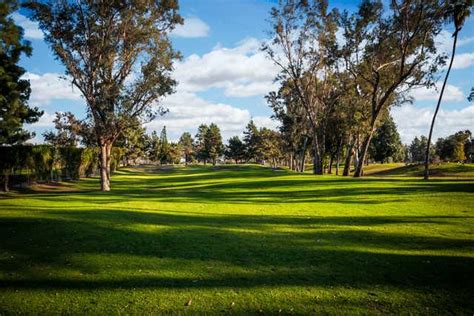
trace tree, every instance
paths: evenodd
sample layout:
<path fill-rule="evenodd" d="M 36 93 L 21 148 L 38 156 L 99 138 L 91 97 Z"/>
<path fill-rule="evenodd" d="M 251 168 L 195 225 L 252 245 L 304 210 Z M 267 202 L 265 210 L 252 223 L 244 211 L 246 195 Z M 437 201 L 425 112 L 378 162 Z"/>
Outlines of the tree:
<path fill-rule="evenodd" d="M 83 129 L 83 123 L 76 119 L 74 114 L 70 112 L 56 112 L 56 116 L 53 122 L 55 126 L 56 132 L 50 131 L 43 133 L 43 135 L 45 142 L 57 147 L 62 147 L 71 146 L 76 147 L 79 141 L 81 133 Z"/>
<path fill-rule="evenodd" d="M 167 137 L 166 126 L 164 126 L 161 131 L 159 141 L 159 146 L 158 159 L 161 165 L 162 164 L 172 163 L 171 152 L 171 148 L 169 143 L 168 142 Z"/>
<path fill-rule="evenodd" d="M 170 143 L 169 150 L 169 157 L 170 161 L 169 162 L 173 164 L 178 164 L 180 163 L 183 156 L 183 148 L 181 144 L 179 143 Z"/>
<path fill-rule="evenodd" d="M 185 164 L 187 165 L 188 163 L 192 161 L 193 149 L 193 140 L 191 134 L 188 132 L 184 132 L 181 136 L 179 140 L 179 144 L 181 145 L 184 155 Z"/>
<path fill-rule="evenodd" d="M 460 131 L 456 133 L 445 138 L 439 138 L 435 145 L 436 153 L 442 161 L 451 161 L 462 162 L 466 160 L 470 157 L 471 152 L 470 154 L 471 133 L 468 129 L 464 131 Z"/>
<path fill-rule="evenodd" d="M 198 127 L 198 131 L 195 137 L 195 147 L 196 159 L 197 157 L 198 161 L 202 161 L 205 165 L 209 158 L 209 154 L 206 147 L 205 141 L 207 133 L 207 132 L 209 128 L 206 124 L 202 124 Z"/>
<path fill-rule="evenodd" d="M 252 119 L 247 125 L 244 132 L 244 136 L 243 140 L 245 147 L 245 156 L 247 161 L 254 159 L 258 163 L 262 158 L 263 160 L 260 144 L 261 143 L 259 131 Z"/>
<path fill-rule="evenodd" d="M 245 146 L 238 136 L 232 136 L 228 141 L 228 145 L 226 146 L 225 153 L 226 158 L 234 160 L 237 164 L 241 161 L 245 159 Z"/>
<path fill-rule="evenodd" d="M 17 9 L 17 1 L 11 0 L 7 0 L 0 3 L 0 145 L 10 145 L 19 144 L 33 137 L 35 133 L 31 133 L 23 129 L 23 124 L 36 122 L 43 113 L 37 107 L 31 108 L 28 104 L 31 90 L 29 81 L 21 78 L 26 70 L 18 65 L 22 54 L 30 57 L 32 49 L 29 42 L 23 39 L 23 29 L 15 24 L 10 14 Z"/>
<path fill-rule="evenodd" d="M 473 4 L 472 0 L 449 0 L 445 9 L 444 18 L 448 21 L 452 21 L 454 25 L 454 31 L 452 36 L 454 37 L 452 49 L 450 62 L 445 76 L 431 124 L 428 139 L 428 146 L 426 149 L 425 157 L 424 180 L 429 180 L 429 163 L 430 145 L 435 122 L 440 107 L 444 92 L 448 79 L 453 63 L 456 51 L 456 47 L 457 43 L 458 35 L 461 30 L 463 26 L 465 21 L 470 14 L 471 7 Z"/>
<path fill-rule="evenodd" d="M 282 147 L 281 140 L 281 136 L 278 132 L 264 127 L 260 129 L 259 133 L 260 137 L 260 143 L 261 151 L 263 155 L 263 159 L 269 161 L 272 168 L 276 168 L 278 161 L 282 155 L 281 148 Z"/>
<path fill-rule="evenodd" d="M 135 164 L 138 160 L 145 157 L 146 147 L 146 136 L 145 132 L 146 130 L 140 123 L 136 118 L 134 124 L 124 129 L 116 141 L 116 146 L 117 146 L 123 149 L 123 156 L 125 165 Z"/>
<path fill-rule="evenodd" d="M 426 150 L 428 140 L 426 136 L 421 136 L 420 138 L 416 137 L 414 139 L 410 145 L 408 149 L 410 158 L 411 163 L 420 163 L 424 161 L 424 154 Z"/>
<path fill-rule="evenodd" d="M 350 16 L 346 13 L 342 15 L 341 24 L 344 30 L 344 46 L 342 50 L 345 63 L 363 97 L 370 104 L 367 108 L 369 119 L 368 129 L 363 137 L 362 143 L 354 176 L 359 178 L 363 173 L 363 167 L 370 143 L 379 121 L 392 105 L 406 101 L 408 91 L 413 88 L 423 86 L 428 87 L 433 85 L 433 78 L 439 66 L 443 64 L 443 57 L 436 54 L 435 37 L 441 30 L 440 20 L 442 9 L 437 0 L 392 0 L 386 8 L 380 0 L 363 0 L 359 6 L 359 10 Z"/>
<path fill-rule="evenodd" d="M 370 156 L 376 161 L 383 163 L 388 161 L 389 157 L 395 160 L 396 155 L 400 153 L 402 145 L 398 131 L 395 123 L 390 115 L 387 115 L 380 126 L 377 130 L 372 139 L 369 149 Z"/>
<path fill-rule="evenodd" d="M 134 0 L 127 2 L 117 0 L 103 1 L 50 1 L 31 0 L 24 5 L 32 11 L 32 19 L 38 22 L 45 35 L 45 40 L 50 46 L 56 56 L 65 66 L 67 75 L 72 79 L 72 84 L 77 87 L 84 97 L 88 108 L 88 118 L 91 120 L 97 144 L 100 149 L 101 191 L 110 191 L 110 157 L 113 144 L 122 131 L 128 126 L 132 119 L 149 120 L 165 111 L 161 106 L 153 107 L 161 97 L 172 93 L 175 81 L 171 79 L 172 62 L 178 55 L 172 48 L 168 35 L 175 25 L 183 21 L 178 13 L 177 1 Z"/>
<path fill-rule="evenodd" d="M 310 1 L 302 0 L 298 1 L 292 0 L 280 1 L 279 7 L 273 7 L 270 14 L 271 32 L 272 40 L 264 45 L 263 49 L 281 70 L 276 79 L 282 83 L 289 85 L 298 99 L 297 105 L 301 106 L 306 120 L 310 125 L 313 154 L 313 174 L 323 174 L 323 160 L 325 156 L 325 145 L 326 117 L 342 93 L 337 88 L 336 82 L 337 62 L 337 43 L 336 38 L 338 11 L 334 10 L 329 11 L 327 0 Z"/>
<path fill-rule="evenodd" d="M 216 124 L 211 123 L 208 128 L 205 135 L 205 150 L 208 156 L 211 160 L 213 165 L 216 165 L 217 158 L 224 153 L 224 147 L 222 142 L 222 138 L 220 130 Z"/>

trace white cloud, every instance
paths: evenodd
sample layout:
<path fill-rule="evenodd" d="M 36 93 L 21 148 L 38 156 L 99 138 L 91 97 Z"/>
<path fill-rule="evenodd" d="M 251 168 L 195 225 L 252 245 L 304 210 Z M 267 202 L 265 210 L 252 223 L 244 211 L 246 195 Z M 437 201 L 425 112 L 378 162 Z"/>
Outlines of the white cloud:
<path fill-rule="evenodd" d="M 223 103 L 213 103 L 199 97 L 193 93 L 187 92 L 179 92 L 168 97 L 163 103 L 170 111 L 162 117 L 159 117 L 146 125 L 148 132 L 155 130 L 159 132 L 166 125 L 169 139 L 176 141 L 183 132 L 187 131 L 194 135 L 199 125 L 214 123 L 218 125 L 221 131 L 224 141 L 235 135 L 241 135 L 246 125 L 252 118 L 250 112 L 246 109 L 242 109 Z M 253 118 L 257 126 L 273 128 L 276 124 L 268 118 L 261 116 Z"/>
<path fill-rule="evenodd" d="M 451 33 L 446 30 L 442 30 L 435 40 L 436 46 L 439 52 L 446 54 L 448 57 L 447 64 L 449 63 L 449 58 L 452 50 L 453 38 Z M 455 56 L 452 69 L 462 69 L 470 67 L 474 64 L 474 53 L 457 53 Z M 465 46 L 470 44 L 474 42 L 474 37 L 463 37 L 458 39 L 457 48 Z M 447 68 L 446 64 L 445 68 Z"/>
<path fill-rule="evenodd" d="M 391 113 L 396 123 L 403 142 L 409 144 L 415 136 L 428 135 L 431 122 L 433 116 L 434 108 L 418 108 L 412 105 L 407 104 L 400 107 L 392 108 Z M 433 134 L 433 141 L 440 137 L 444 137 L 452 134 L 458 131 L 468 129 L 473 130 L 474 126 L 474 104 L 458 110 L 445 110 L 441 108 L 437 116 Z"/>
<path fill-rule="evenodd" d="M 50 104 L 54 100 L 81 100 L 81 95 L 77 88 L 74 88 L 71 84 L 69 80 L 63 79 L 61 75 L 56 73 L 45 73 L 41 75 L 27 72 L 23 77 L 23 79 L 29 79 L 31 86 L 30 104 L 37 106 L 42 106 Z"/>
<path fill-rule="evenodd" d="M 265 127 L 270 129 L 277 130 L 280 124 L 279 122 L 269 117 L 263 116 L 257 116 L 252 118 L 256 126 L 259 127 Z"/>
<path fill-rule="evenodd" d="M 273 81 L 279 69 L 267 58 L 265 54 L 259 50 L 260 42 L 254 38 L 250 38 L 240 42 L 235 48 L 227 48 L 217 45 L 212 51 L 201 56 L 194 54 L 184 60 L 176 65 L 175 76 L 179 83 L 178 90 L 191 92 L 204 91 L 211 88 L 222 88 L 226 96 L 241 97 L 245 97 L 265 94 L 276 88 Z"/>
<path fill-rule="evenodd" d="M 54 126 L 53 120 L 55 119 L 55 114 L 51 114 L 45 111 L 43 114 L 36 123 L 30 124 L 28 124 L 29 127 L 38 128 L 53 128 Z"/>
<path fill-rule="evenodd" d="M 11 16 L 14 20 L 16 24 L 20 25 L 24 30 L 24 34 L 25 38 L 37 40 L 38 39 L 43 39 L 43 34 L 39 27 L 37 23 L 30 20 L 26 17 L 16 12 L 15 12 L 11 14 Z"/>
<path fill-rule="evenodd" d="M 462 69 L 470 67 L 473 65 L 474 65 L 474 53 L 464 53 L 460 54 L 456 54 L 454 59 L 452 68 L 455 69 Z"/>
<path fill-rule="evenodd" d="M 209 33 L 210 28 L 205 22 L 200 19 L 196 17 L 190 17 L 185 19 L 183 25 L 179 25 L 173 30 L 171 34 L 176 37 L 193 38 L 207 37 Z"/>
<path fill-rule="evenodd" d="M 411 95 L 417 101 L 434 101 L 438 100 L 439 94 L 442 86 L 442 82 L 437 82 L 436 87 L 428 88 L 430 89 L 424 87 L 412 90 Z M 456 86 L 447 84 L 443 96 L 443 101 L 447 102 L 454 101 L 461 101 L 465 100 L 464 94 L 460 88 Z"/>

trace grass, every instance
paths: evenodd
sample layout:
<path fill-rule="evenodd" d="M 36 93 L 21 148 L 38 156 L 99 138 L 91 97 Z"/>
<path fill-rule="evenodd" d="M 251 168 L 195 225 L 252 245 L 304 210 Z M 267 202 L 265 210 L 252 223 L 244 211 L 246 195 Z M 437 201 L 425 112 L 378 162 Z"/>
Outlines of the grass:
<path fill-rule="evenodd" d="M 119 171 L 113 178 L 113 192 L 97 192 L 97 179 L 87 179 L 61 186 L 37 186 L 34 191 L 4 195 L 0 199 L 0 313 L 71 313 L 75 314 L 160 313 L 265 313 L 324 314 L 357 313 L 470 314 L 474 313 L 474 180 L 439 178 L 426 182 L 410 177 L 368 177 L 360 179 L 292 173 L 253 166 L 201 167 L 158 170 L 151 167 Z"/>

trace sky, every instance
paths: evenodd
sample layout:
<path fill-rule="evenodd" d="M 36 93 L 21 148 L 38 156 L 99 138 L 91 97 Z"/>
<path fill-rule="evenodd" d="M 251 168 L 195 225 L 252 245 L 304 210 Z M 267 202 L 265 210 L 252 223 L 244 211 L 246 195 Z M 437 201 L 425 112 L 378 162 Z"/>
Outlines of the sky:
<path fill-rule="evenodd" d="M 200 123 L 215 123 L 220 127 L 225 140 L 235 135 L 240 135 L 251 118 L 260 127 L 278 128 L 278 122 L 271 119 L 272 112 L 266 103 L 264 95 L 278 88 L 273 81 L 279 69 L 259 50 L 262 42 L 268 38 L 269 25 L 267 20 L 269 12 L 276 0 L 180 0 L 180 13 L 185 20 L 184 25 L 176 27 L 171 36 L 174 47 L 181 52 L 183 58 L 175 63 L 174 77 L 178 82 L 175 93 L 159 102 L 170 111 L 146 125 L 148 132 L 159 131 L 166 125 L 169 140 L 177 140 L 184 131 L 194 135 Z M 30 104 L 43 110 L 44 114 L 37 123 L 26 125 L 27 129 L 36 132 L 36 137 L 30 142 L 43 143 L 42 133 L 54 128 L 53 120 L 56 111 L 70 111 L 80 118 L 85 117 L 86 105 L 81 95 L 64 76 L 64 67 L 53 55 L 36 24 L 27 18 L 28 12 L 21 11 L 13 13 L 13 18 L 25 31 L 25 38 L 31 42 L 33 50 L 32 56 L 22 58 L 21 64 L 27 71 L 24 77 L 30 80 L 32 90 Z M 467 97 L 474 84 L 474 17 L 470 16 L 460 34 L 456 56 L 435 128 L 434 139 L 447 136 L 457 131 L 467 129 L 474 131 L 474 103 L 467 102 Z M 427 135 L 439 91 L 435 89 L 420 89 L 410 92 L 416 102 L 396 107 L 391 110 L 403 142 L 408 144 L 416 136 Z M 451 29 L 447 26 L 438 37 L 437 43 L 439 50 L 450 53 L 452 44 Z M 356 2 L 348 0 L 330 1 L 331 6 L 343 10 L 354 10 Z M 444 73 L 439 73 L 440 81 Z M 441 87 L 441 80 L 436 86 Z"/>

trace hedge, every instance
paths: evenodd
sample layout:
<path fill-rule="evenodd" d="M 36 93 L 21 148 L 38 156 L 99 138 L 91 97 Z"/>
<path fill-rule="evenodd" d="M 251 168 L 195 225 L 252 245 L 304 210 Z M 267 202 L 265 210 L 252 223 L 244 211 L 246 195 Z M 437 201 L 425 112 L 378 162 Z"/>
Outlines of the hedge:
<path fill-rule="evenodd" d="M 61 147 L 56 147 L 49 145 L 21 145 L 19 146 L 0 146 L 0 174 L 4 181 L 4 187 L 8 188 L 8 181 L 10 176 L 14 175 L 16 184 L 27 182 L 71 180 L 76 180 L 82 177 L 89 177 L 97 174 L 99 149 L 95 148 Z M 113 148 L 111 155 L 111 171 L 116 170 L 123 156 L 124 149 L 120 148 Z"/>

